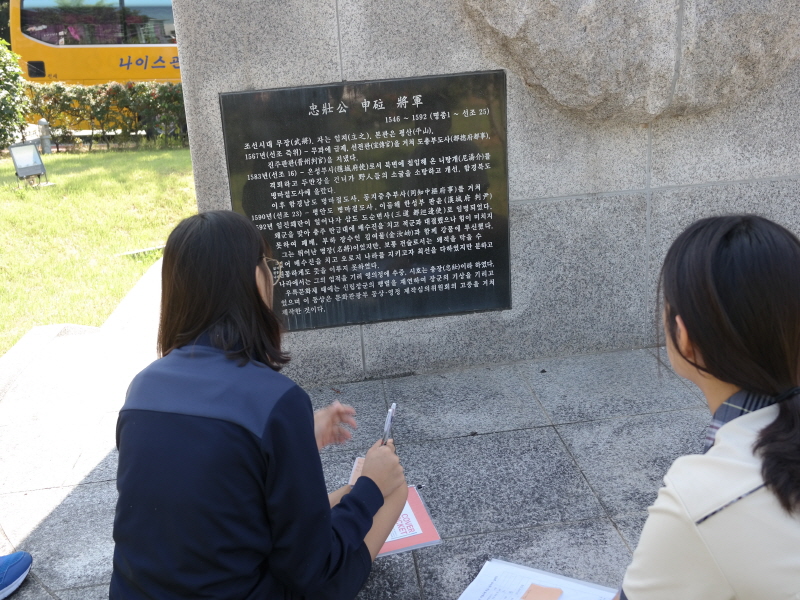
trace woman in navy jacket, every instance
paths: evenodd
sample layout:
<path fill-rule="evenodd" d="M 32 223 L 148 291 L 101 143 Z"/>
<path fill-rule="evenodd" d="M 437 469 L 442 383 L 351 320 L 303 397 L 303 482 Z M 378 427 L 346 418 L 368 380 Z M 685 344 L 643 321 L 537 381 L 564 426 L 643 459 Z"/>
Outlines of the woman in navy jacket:
<path fill-rule="evenodd" d="M 307 393 L 278 371 L 289 359 L 281 350 L 279 321 L 271 309 L 273 281 L 279 267 L 262 237 L 248 219 L 230 211 L 211 211 L 185 219 L 170 235 L 164 251 L 161 316 L 158 340 L 160 358 L 134 377 L 117 425 L 119 496 L 114 525 L 115 549 L 110 599 L 181 598 L 247 599 L 354 598 L 366 580 L 373 561 L 404 506 L 407 493 L 406 481 L 392 442 L 382 447 L 379 440 L 367 453 L 362 475 L 351 489 L 347 486 L 328 496 L 318 452 L 323 446 L 350 437 L 341 424 L 354 425 L 352 408 L 336 404 L 314 415 Z"/>

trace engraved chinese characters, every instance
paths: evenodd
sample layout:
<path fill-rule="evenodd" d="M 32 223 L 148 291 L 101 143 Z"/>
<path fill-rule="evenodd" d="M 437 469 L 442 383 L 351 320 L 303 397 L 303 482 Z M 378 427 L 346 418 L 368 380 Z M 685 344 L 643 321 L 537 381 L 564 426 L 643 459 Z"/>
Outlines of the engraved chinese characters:
<path fill-rule="evenodd" d="M 247 215 L 266 236 L 284 266 L 282 279 L 276 287 L 275 305 L 290 330 L 477 311 L 510 308 L 505 91 L 505 74 L 501 71 L 225 94 L 220 95 L 233 209 Z"/>

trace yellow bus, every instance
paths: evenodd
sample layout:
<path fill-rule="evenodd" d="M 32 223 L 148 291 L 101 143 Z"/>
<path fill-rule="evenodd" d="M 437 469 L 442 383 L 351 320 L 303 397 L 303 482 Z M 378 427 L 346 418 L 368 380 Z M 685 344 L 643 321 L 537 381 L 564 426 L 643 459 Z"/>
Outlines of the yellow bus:
<path fill-rule="evenodd" d="M 10 30 L 12 50 L 20 56 L 20 65 L 27 80 L 41 83 L 60 82 L 72 84 L 92 85 L 110 82 L 145 81 L 180 82 L 180 70 L 171 0 L 10 0 Z"/>

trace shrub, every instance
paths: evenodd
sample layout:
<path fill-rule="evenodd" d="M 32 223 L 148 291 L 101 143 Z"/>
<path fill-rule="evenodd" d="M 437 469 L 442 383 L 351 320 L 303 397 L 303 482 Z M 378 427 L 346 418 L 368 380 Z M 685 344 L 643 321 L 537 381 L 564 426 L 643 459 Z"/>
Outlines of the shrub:
<path fill-rule="evenodd" d="M 21 132 L 25 125 L 25 116 L 28 112 L 29 100 L 25 93 L 25 81 L 17 61 L 19 57 L 10 51 L 8 43 L 4 40 L 0 40 L 0 148 L 4 148 L 14 142 L 17 133 Z"/>
<path fill-rule="evenodd" d="M 50 123 L 54 142 L 58 144 L 78 129 L 90 129 L 92 139 L 97 132 L 108 148 L 111 140 L 110 132 L 115 132 L 116 141 L 123 142 L 140 139 L 139 132 L 144 131 L 148 139 L 173 135 L 185 144 L 186 139 L 186 123 L 181 84 L 146 82 L 128 82 L 124 84 L 114 82 L 93 86 L 28 83 L 28 93 L 32 102 L 31 116 L 34 121 L 43 117 Z"/>
<path fill-rule="evenodd" d="M 71 97 L 65 84 L 58 82 L 46 84 L 28 84 L 27 88 L 31 103 L 30 111 L 37 119 L 44 118 L 50 123 L 52 141 L 58 151 L 61 144 L 71 139 Z"/>
<path fill-rule="evenodd" d="M 123 131 L 123 134 L 133 135 L 144 129 L 148 140 L 155 136 L 154 129 L 155 118 L 158 111 L 157 84 L 150 82 L 128 82 L 125 86 L 126 93 L 121 96 L 118 104 L 121 109 L 125 109 L 130 115 L 130 129 Z"/>
<path fill-rule="evenodd" d="M 182 140 L 186 140 L 186 119 L 181 84 L 164 83 L 158 86 L 157 95 L 159 100 L 158 104 L 160 112 L 157 116 L 157 121 L 165 134 L 175 134 Z"/>

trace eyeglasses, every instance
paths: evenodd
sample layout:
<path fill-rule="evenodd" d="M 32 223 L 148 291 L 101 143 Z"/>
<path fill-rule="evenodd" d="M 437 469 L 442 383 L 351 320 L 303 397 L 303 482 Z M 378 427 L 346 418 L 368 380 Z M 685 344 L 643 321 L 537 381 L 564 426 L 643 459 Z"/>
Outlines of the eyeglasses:
<path fill-rule="evenodd" d="M 272 274 L 273 280 L 273 284 L 278 282 L 281 278 L 283 265 L 282 262 L 276 259 L 268 257 L 262 254 L 261 259 L 266 261 L 266 263 Z"/>

